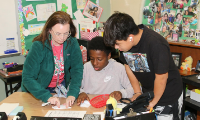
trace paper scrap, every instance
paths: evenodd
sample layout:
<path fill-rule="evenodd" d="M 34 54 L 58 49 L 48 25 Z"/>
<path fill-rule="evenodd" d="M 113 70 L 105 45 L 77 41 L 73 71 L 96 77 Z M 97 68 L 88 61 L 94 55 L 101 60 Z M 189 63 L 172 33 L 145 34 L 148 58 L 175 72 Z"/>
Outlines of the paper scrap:
<path fill-rule="evenodd" d="M 30 33 L 30 31 L 26 29 L 23 31 L 24 36 L 28 36 Z"/>

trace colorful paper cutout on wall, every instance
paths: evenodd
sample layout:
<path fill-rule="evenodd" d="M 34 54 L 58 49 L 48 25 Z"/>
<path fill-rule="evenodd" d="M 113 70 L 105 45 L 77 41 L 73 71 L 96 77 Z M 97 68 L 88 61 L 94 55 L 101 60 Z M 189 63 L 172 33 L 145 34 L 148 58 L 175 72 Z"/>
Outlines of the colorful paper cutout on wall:
<path fill-rule="evenodd" d="M 31 3 L 30 5 L 23 7 L 23 12 L 25 17 L 27 21 L 27 22 L 37 17 L 36 16 L 36 15 L 32 5 Z"/>
<path fill-rule="evenodd" d="M 70 18 L 73 18 L 72 9 L 71 0 L 57 0 L 57 7 L 58 11 L 63 11 L 67 13 L 72 17 Z"/>
<path fill-rule="evenodd" d="M 84 9 L 84 8 L 86 4 L 87 0 L 76 0 L 77 8 L 78 9 Z"/>
<path fill-rule="evenodd" d="M 28 29 L 30 33 L 29 35 L 33 35 L 40 34 L 44 26 L 44 23 L 40 24 L 30 24 L 28 25 Z"/>

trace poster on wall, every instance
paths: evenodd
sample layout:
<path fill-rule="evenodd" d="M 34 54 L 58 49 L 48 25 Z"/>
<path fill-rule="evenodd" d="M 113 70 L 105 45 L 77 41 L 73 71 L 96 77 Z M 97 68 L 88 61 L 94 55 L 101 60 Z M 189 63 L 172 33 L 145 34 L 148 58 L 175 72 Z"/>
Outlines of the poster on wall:
<path fill-rule="evenodd" d="M 49 3 L 47 4 L 40 4 L 36 5 L 37 16 L 37 20 L 40 21 L 46 21 L 49 17 L 49 16 L 55 12 L 56 12 L 56 4 L 54 3 Z"/>
<path fill-rule="evenodd" d="M 63 11 L 69 14 L 71 18 L 73 18 L 72 9 L 71 0 L 57 0 L 57 10 L 59 11 Z"/>
<path fill-rule="evenodd" d="M 23 12 L 25 17 L 27 21 L 27 22 L 37 17 L 36 16 L 36 15 L 32 5 L 31 3 L 30 5 L 28 5 L 24 7 L 23 8 Z"/>
<path fill-rule="evenodd" d="M 168 40 L 176 41 L 177 42 L 181 40 L 185 40 L 184 42 L 188 40 L 193 40 L 198 38 L 198 42 L 200 38 L 197 36 L 196 38 L 196 31 L 198 24 L 198 18 L 200 10 L 199 7 L 199 0 L 145 0 L 142 17 L 142 23 L 149 28 L 152 29 L 161 35 Z"/>
<path fill-rule="evenodd" d="M 103 10 L 104 9 L 99 6 L 88 0 L 88 2 L 87 2 L 83 12 L 83 16 L 84 15 L 93 20 L 97 22 L 98 22 L 100 18 L 103 11 Z"/>
<path fill-rule="evenodd" d="M 84 9 L 84 8 L 86 4 L 87 0 L 76 0 L 77 8 L 78 9 Z"/>

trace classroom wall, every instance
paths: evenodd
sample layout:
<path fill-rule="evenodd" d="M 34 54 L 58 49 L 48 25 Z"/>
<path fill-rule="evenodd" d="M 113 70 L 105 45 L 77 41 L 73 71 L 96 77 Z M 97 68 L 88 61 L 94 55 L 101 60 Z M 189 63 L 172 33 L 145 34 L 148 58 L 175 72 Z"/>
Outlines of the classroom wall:
<path fill-rule="evenodd" d="M 19 42 L 20 42 L 18 38 L 19 38 L 17 31 L 18 27 L 17 19 L 16 14 L 17 16 L 17 10 L 16 8 L 17 4 L 15 2 L 18 0 L 1 0 L 0 9 L 0 43 L 1 41 L 0 48 L 0 55 L 4 53 L 4 52 L 7 48 L 6 44 L 7 46 L 6 38 L 13 38 L 15 39 L 14 43 L 15 41 L 15 49 L 19 51 L 20 50 L 19 47 L 20 47 Z"/>
<path fill-rule="evenodd" d="M 0 5 L 1 10 L 0 11 L 0 44 L 0 55 L 1 57 L 1 55 L 6 48 L 6 40 L 4 40 L 8 37 L 14 37 L 15 39 L 15 48 L 20 51 L 19 47 L 20 48 L 21 47 L 19 37 L 17 31 L 19 30 L 17 13 L 17 6 L 16 1 L 18 0 L 4 0 Z M 141 17 L 142 13 L 137 11 L 142 11 L 141 8 L 142 10 L 144 0 L 99 0 L 99 6 L 103 8 L 103 12 L 100 19 L 100 22 L 105 22 L 114 11 L 118 11 L 127 13 L 131 15 L 134 19 L 136 23 L 136 24 L 140 24 L 142 21 L 141 22 Z M 2 64 L 1 63 L 6 62 L 16 62 L 20 64 L 23 64 L 25 60 L 25 57 L 22 55 L 17 55 L 19 56 L 14 56 L 6 57 L 2 58 L 0 57 L 0 69 L 3 68 Z M 1 79 L 0 81 L 0 101 L 1 101 L 6 98 L 5 92 L 5 88 L 4 83 Z M 12 85 L 15 86 L 15 85 L 16 84 Z M 18 90 L 21 91 L 21 89 Z"/>
<path fill-rule="evenodd" d="M 108 18 L 110 15 L 110 1 L 108 0 L 99 0 L 99 6 L 103 8 L 103 12 L 99 21 L 100 22 L 105 22 Z"/>
<path fill-rule="evenodd" d="M 126 13 L 132 16 L 136 24 L 141 24 L 142 22 L 142 11 L 144 4 L 145 0 L 110 0 L 110 13 L 112 14 L 116 11 L 117 11 L 121 12 Z"/>

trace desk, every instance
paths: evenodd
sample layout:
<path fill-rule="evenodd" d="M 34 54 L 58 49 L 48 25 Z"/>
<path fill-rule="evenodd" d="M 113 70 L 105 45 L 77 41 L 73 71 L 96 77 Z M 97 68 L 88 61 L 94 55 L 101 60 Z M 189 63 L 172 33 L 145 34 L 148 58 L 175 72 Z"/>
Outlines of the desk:
<path fill-rule="evenodd" d="M 24 108 L 23 112 L 26 114 L 27 118 L 27 120 L 30 120 L 31 116 L 45 116 L 49 109 L 50 110 L 54 110 L 51 105 L 50 105 L 43 107 L 41 106 L 42 102 L 31 95 L 33 94 L 22 92 L 15 92 L 2 101 L 1 100 L 0 104 L 5 103 L 19 103 L 19 106 L 23 106 Z M 76 100 L 74 105 L 73 103 L 73 105 L 71 109 L 65 109 L 65 111 L 87 111 L 86 114 L 92 114 L 94 112 L 103 112 L 105 108 L 106 107 L 96 108 L 95 108 L 91 106 L 87 108 L 78 106 L 76 104 Z M 65 101 L 65 99 L 63 98 L 61 98 L 61 103 L 62 105 Z M 15 116 L 8 116 L 8 120 L 13 120 L 11 119 Z M 96 96 L 97 95 L 89 95 L 89 97 L 90 99 Z"/>
<path fill-rule="evenodd" d="M 5 74 L 0 73 L 0 80 L 1 78 L 4 82 L 5 86 L 6 97 L 8 97 L 8 93 L 12 94 L 14 89 L 14 93 L 15 92 L 21 87 L 22 74 L 7 76 L 3 75 Z M 17 85 L 13 88 L 12 85 L 13 82 L 17 82 Z M 7 85 L 10 85 L 10 90 L 8 90 Z"/>
<path fill-rule="evenodd" d="M 196 109 L 194 110 L 198 110 L 197 105 L 196 107 L 196 103 L 190 101 L 195 101 L 193 100 L 188 97 L 186 99 L 185 95 L 186 85 L 187 84 L 195 86 L 194 84 L 196 83 L 191 82 L 188 80 L 184 79 L 185 76 L 190 76 L 195 74 L 199 74 L 194 71 L 180 70 L 179 68 L 179 72 L 182 77 L 183 85 L 183 104 L 181 114 L 182 112 L 181 116 L 182 120 L 184 120 L 185 110 L 185 106 L 191 106 L 189 107 Z M 190 104 L 191 103 L 193 104 Z"/>
<path fill-rule="evenodd" d="M 189 106 L 194 109 L 198 111 L 200 111 L 200 103 L 194 100 L 190 99 L 190 97 L 185 97 L 186 84 L 187 84 L 200 88 L 200 80 L 197 79 L 196 75 L 192 75 L 188 76 L 182 77 L 183 83 L 183 87 L 184 91 L 183 92 L 184 96 L 183 101 L 182 114 L 183 112 L 182 116 L 184 116 L 185 106 Z M 197 120 L 198 120 L 198 115 L 197 116 Z M 198 112 L 196 113 L 198 114 Z"/>

